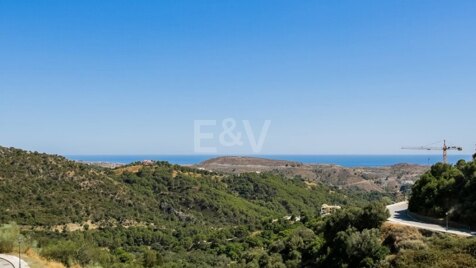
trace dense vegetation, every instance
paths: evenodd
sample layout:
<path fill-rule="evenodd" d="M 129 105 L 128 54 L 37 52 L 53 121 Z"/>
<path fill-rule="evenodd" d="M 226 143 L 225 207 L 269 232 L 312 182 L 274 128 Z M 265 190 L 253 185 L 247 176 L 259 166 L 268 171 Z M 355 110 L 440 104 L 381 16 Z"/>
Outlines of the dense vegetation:
<path fill-rule="evenodd" d="M 0 252 L 18 251 L 16 242 L 21 238 L 24 252 L 31 248 L 45 258 L 59 261 L 69 267 L 167 267 L 410 267 L 417 262 L 435 267 L 443 262 L 444 247 L 456 244 L 456 240 L 445 238 L 420 238 L 421 242 L 406 243 L 395 232 L 381 231 L 381 226 L 388 216 L 384 204 L 377 201 L 389 199 L 379 194 L 346 192 L 297 177 L 291 178 L 269 173 L 255 174 L 227 175 L 173 165 L 165 162 L 136 163 L 112 169 L 72 162 L 62 157 L 0 147 Z M 451 251 L 455 254 L 450 267 L 470 267 L 475 261 L 475 241 L 469 240 Z M 323 202 L 342 205 L 343 209 L 323 218 L 318 213 Z M 421 247 L 432 250 L 426 255 L 418 251 Z"/>
<path fill-rule="evenodd" d="M 476 160 L 467 162 L 461 160 L 454 165 L 439 163 L 431 167 L 431 170 L 424 174 L 415 184 L 412 188 L 412 193 L 409 205 L 410 210 L 421 214 L 440 218 L 444 218 L 447 212 L 450 220 L 470 225 L 472 229 L 476 228 Z"/>
<path fill-rule="evenodd" d="M 294 219 L 265 219 L 259 227 L 252 228 L 246 225 L 210 229 L 186 224 L 178 225 L 174 228 L 154 227 L 107 227 L 86 231 L 64 232 L 37 231 L 29 233 L 32 239 L 36 240 L 43 256 L 60 261 L 67 265 L 79 264 L 83 266 L 101 265 L 103 267 L 153 267 L 157 266 L 168 267 L 222 267 L 226 266 L 241 267 L 373 267 L 381 263 L 389 250 L 382 243 L 379 227 L 388 216 L 383 205 L 377 203 L 361 209 L 357 208 L 342 210 L 333 215 L 325 217 L 314 217 L 308 220 L 298 221 Z"/>
<path fill-rule="evenodd" d="M 261 259 L 261 263 L 303 262 L 301 255 L 307 256 L 303 247 L 309 247 L 308 240 L 327 241 L 319 238 L 323 232 L 303 224 L 318 216 L 321 203 L 333 203 L 345 206 L 361 206 L 380 196 L 361 194 L 350 194 L 319 184 L 311 183 L 298 177 L 292 179 L 272 174 L 258 174 L 226 175 L 174 165 L 164 162 L 136 163 L 112 169 L 74 162 L 61 157 L 0 147 L 0 223 L 17 222 L 27 235 L 38 243 L 41 254 L 69 265 L 76 263 L 83 265 L 98 263 L 106 267 L 172 265 L 179 267 L 188 265 L 215 266 L 232 263 L 254 263 Z M 276 251 L 274 243 L 283 243 L 296 232 L 295 236 L 306 235 L 306 243 L 299 242 L 300 247 L 294 249 L 293 257 L 284 254 L 285 248 Z M 347 225 L 344 230 L 348 236 L 364 230 L 360 226 Z M 376 238 L 377 234 L 373 231 L 364 235 Z M 318 253 L 323 256 L 329 253 L 325 251 Z M 278 262 L 276 253 L 282 255 Z"/>
<path fill-rule="evenodd" d="M 165 162 L 156 162 L 152 164 L 135 163 L 115 169 L 111 169 L 69 161 L 62 157 L 4 148 L 0 147 L 0 201 L 1 207 L 0 222 L 14 221 L 21 225 L 50 227 L 72 223 L 83 224 L 90 222 L 98 226 L 135 225 L 166 225 L 173 222 L 214 226 L 244 223 L 249 224 L 260 223 L 264 217 L 279 218 L 288 215 L 317 214 L 323 202 L 332 203 L 362 205 L 370 198 L 379 198 L 373 195 L 354 195 L 350 197 L 343 192 L 318 184 L 308 184 L 300 178 L 289 179 L 284 177 L 270 174 L 248 174 L 227 176 L 170 164 Z"/>

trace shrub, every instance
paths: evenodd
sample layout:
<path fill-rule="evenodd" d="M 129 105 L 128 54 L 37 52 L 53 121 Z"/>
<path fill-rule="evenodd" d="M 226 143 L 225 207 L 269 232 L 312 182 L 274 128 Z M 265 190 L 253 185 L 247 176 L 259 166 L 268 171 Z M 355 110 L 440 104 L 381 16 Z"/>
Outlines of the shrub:
<path fill-rule="evenodd" d="M 15 223 L 11 223 L 9 224 L 5 224 L 0 227 L 0 253 L 7 253 L 12 252 L 20 236 L 20 233 L 19 228 Z"/>

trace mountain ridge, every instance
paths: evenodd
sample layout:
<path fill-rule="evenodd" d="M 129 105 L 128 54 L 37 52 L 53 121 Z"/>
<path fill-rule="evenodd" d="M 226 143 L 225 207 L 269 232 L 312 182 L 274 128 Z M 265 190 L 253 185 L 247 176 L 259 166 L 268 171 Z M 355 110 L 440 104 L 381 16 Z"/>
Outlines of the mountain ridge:
<path fill-rule="evenodd" d="M 227 174 L 171 164 L 159 161 L 148 163 L 137 162 L 113 168 L 109 168 L 72 161 L 60 156 L 28 151 L 12 148 L 0 147 L 0 203 L 2 203 L 0 221 L 6 222 L 15 221 L 22 225 L 51 227 L 60 225 L 77 224 L 94 224 L 100 226 L 142 224 L 168 224 L 172 222 L 190 222 L 196 224 L 216 224 L 234 222 L 248 222 L 259 221 L 263 216 L 278 217 L 303 211 L 312 214 L 318 213 L 320 205 L 325 202 L 335 202 L 346 204 L 348 197 L 343 193 L 336 193 L 334 189 L 322 184 L 317 184 L 311 187 L 299 178 L 291 179 L 284 176 L 269 173 L 263 174 L 250 173 L 236 174 Z M 299 192 L 299 197 L 293 194 Z"/>
<path fill-rule="evenodd" d="M 403 191 L 402 187 L 411 184 L 430 168 L 426 166 L 402 163 L 383 167 L 347 167 L 331 164 L 306 164 L 292 161 L 274 160 L 265 158 L 228 156 L 226 157 L 219 157 L 210 159 L 194 166 L 201 169 L 230 174 L 237 174 L 251 172 L 259 173 L 264 172 L 271 172 L 289 177 L 300 176 L 307 180 L 314 182 L 319 182 L 333 186 L 348 188 L 355 188 L 360 190 L 369 191 L 399 193 Z"/>

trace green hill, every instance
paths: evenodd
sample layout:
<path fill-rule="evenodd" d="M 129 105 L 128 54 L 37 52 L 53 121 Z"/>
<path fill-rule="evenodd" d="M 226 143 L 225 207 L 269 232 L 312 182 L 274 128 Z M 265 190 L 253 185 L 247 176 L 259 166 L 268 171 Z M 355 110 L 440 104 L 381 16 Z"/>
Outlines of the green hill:
<path fill-rule="evenodd" d="M 409 209 L 414 212 L 438 218 L 444 218 L 448 212 L 449 219 L 458 222 L 471 226 L 472 229 L 476 228 L 476 154 L 473 161 L 467 162 L 463 160 L 458 161 L 456 165 L 452 165 L 439 163 L 431 167 L 431 170 L 424 174 L 415 184 L 412 189 L 412 195 L 409 204 Z"/>
<path fill-rule="evenodd" d="M 24 151 L 16 149 L 0 147 L 0 196 L 1 208 L 0 221 L 5 222 L 14 221 L 21 225 L 42 226 L 48 227 L 73 223 L 91 222 L 99 226 L 162 224 L 173 221 L 207 224 L 253 223 L 260 222 L 263 217 L 280 217 L 292 214 L 304 214 L 315 215 L 323 202 L 345 204 L 365 201 L 362 197 L 349 199 L 344 193 L 334 191 L 323 185 L 309 185 L 299 178 L 291 179 L 269 174 L 248 174 L 229 176 L 184 167 L 162 162 L 147 164 L 136 163 L 112 169 L 70 161 L 63 157 Z"/>
<path fill-rule="evenodd" d="M 406 248 L 406 241 L 400 241 L 394 231 L 381 234 L 380 225 L 389 217 L 382 203 L 369 201 L 382 200 L 383 194 L 343 191 L 297 177 L 291 178 L 271 173 L 220 174 L 161 162 L 133 163 L 115 168 L 108 168 L 71 161 L 63 157 L 0 147 L 0 252 L 18 252 L 16 241 L 22 236 L 22 251 L 32 248 L 46 259 L 58 261 L 69 267 L 296 267 L 399 267 L 391 263 L 411 264 L 423 253 L 417 248 Z M 430 178 L 456 176 L 454 183 L 437 185 L 458 185 L 461 176 L 472 176 L 474 164 L 460 162 L 456 167 L 436 166 L 426 176 Z M 463 267 L 475 264 L 473 239 L 459 248 L 451 263 L 462 263 L 450 267 Z M 414 242 L 431 246 L 433 257 L 443 261 L 444 247 L 436 243 L 457 241 L 444 238 Z M 322 203 L 339 204 L 344 208 L 329 216 L 318 217 Z M 464 179 L 464 190 L 472 189 L 472 179 Z M 424 264 L 436 263 L 425 259 Z M 426 181 L 423 177 L 416 187 Z M 418 187 L 413 195 L 418 197 Z"/>

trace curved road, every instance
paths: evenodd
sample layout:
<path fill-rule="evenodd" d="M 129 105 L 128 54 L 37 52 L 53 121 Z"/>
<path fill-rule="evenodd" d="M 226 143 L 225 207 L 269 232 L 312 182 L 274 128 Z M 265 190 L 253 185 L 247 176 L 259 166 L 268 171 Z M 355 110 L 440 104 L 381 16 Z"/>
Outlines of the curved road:
<path fill-rule="evenodd" d="M 0 254 L 0 268 L 19 268 L 19 258 L 15 256 L 3 254 Z M 30 268 L 30 266 L 23 260 L 21 260 L 21 268 Z"/>
<path fill-rule="evenodd" d="M 463 236 L 471 236 L 475 235 L 475 232 L 471 232 L 463 229 L 449 228 L 449 230 L 446 230 L 446 227 L 440 225 L 422 222 L 413 218 L 407 214 L 408 206 L 408 201 L 397 203 L 387 206 L 390 214 L 388 221 L 405 225 L 411 226 L 417 228 L 424 229 L 432 231 L 444 232 L 458 235 Z"/>

